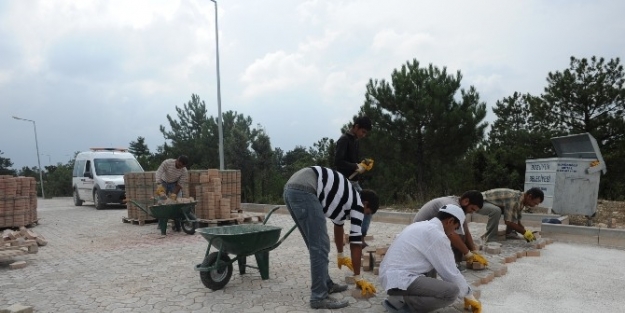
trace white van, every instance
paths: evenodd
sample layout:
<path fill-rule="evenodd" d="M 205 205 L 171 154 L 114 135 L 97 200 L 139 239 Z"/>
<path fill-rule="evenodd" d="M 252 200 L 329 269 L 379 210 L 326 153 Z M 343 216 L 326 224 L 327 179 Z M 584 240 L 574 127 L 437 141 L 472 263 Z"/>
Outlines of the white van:
<path fill-rule="evenodd" d="M 81 206 L 84 201 L 89 201 L 94 203 L 96 209 L 104 209 L 108 203 L 124 204 L 125 192 L 124 174 L 130 172 L 143 172 L 144 170 L 134 156 L 125 149 L 113 148 L 91 148 L 90 151 L 82 152 L 78 153 L 75 160 L 74 165 L 72 182 L 73 186 L 73 197 L 75 206 Z"/>

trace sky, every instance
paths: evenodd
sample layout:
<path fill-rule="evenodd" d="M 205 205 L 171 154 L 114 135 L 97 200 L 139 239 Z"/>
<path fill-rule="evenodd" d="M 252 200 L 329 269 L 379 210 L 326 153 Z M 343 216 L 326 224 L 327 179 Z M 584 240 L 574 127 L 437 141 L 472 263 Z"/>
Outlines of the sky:
<path fill-rule="evenodd" d="M 388 80 L 393 70 L 416 58 L 424 66 L 431 64 L 452 73 L 461 71 L 463 90 L 474 86 L 489 109 L 486 121 L 495 120 L 491 108 L 496 101 L 518 92 L 540 95 L 546 85 L 547 73 L 568 69 L 570 57 L 624 58 L 625 46 L 625 0 L 482 1 L 349 0 L 339 1 L 310 0 L 218 1 L 218 41 L 215 36 L 215 3 L 207 0 L 0 0 L 0 135 L 1 157 L 10 158 L 14 169 L 37 166 L 37 145 L 42 166 L 70 161 L 76 151 L 84 151 L 92 147 L 127 147 L 141 135 L 152 152 L 166 141 L 158 127 L 163 126 L 170 130 L 166 115 L 177 118 L 176 107 L 182 108 L 196 93 L 206 104 L 209 116 L 218 117 L 216 43 L 219 42 L 219 70 L 222 112 L 232 111 L 251 117 L 255 127 L 264 129 L 271 139 L 272 147 L 288 151 L 298 146 L 310 147 L 324 137 L 338 139 L 342 126 L 350 122 L 364 103 L 367 82 L 371 79 Z M 15 120 L 13 116 L 34 121 Z"/>

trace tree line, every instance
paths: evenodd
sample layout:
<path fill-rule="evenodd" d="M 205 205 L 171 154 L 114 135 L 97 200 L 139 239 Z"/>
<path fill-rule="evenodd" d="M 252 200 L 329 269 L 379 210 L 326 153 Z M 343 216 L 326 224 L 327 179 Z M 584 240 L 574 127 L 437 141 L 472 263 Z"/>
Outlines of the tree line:
<path fill-rule="evenodd" d="M 550 140 L 554 137 L 588 132 L 596 138 L 609 172 L 601 177 L 600 198 L 623 200 L 625 187 L 624 165 L 621 160 L 625 159 L 625 74 L 619 58 L 608 60 L 594 56 L 588 59 L 571 57 L 569 68 L 548 73 L 544 90 L 540 95 L 516 92 L 495 102 L 493 109 L 496 119 L 490 124 L 485 121 L 487 107 L 475 87 L 461 88 L 462 72 L 449 73 L 445 67 L 440 68 L 432 64 L 424 65 L 414 58 L 393 71 L 389 79 L 370 79 L 366 86 L 364 103 L 354 117 L 367 114 L 373 122 L 373 130 L 361 142 L 361 156 L 375 159 L 374 169 L 364 175 L 362 185 L 377 191 L 386 205 L 420 202 L 443 195 L 459 194 L 468 189 L 484 190 L 501 187 L 523 190 L 526 159 L 557 157 Z M 292 173 L 303 167 L 315 165 L 333 167 L 335 140 L 351 126 L 348 121 L 337 133 L 335 138 L 322 138 L 310 147 L 298 146 L 288 152 L 272 146 L 270 136 L 248 116 L 234 111 L 223 112 L 224 157 L 226 169 L 239 169 L 242 173 L 242 201 L 256 203 L 281 203 L 282 188 Z M 218 149 L 218 117 L 207 116 L 206 103 L 194 94 L 188 102 L 176 108 L 176 116 L 166 115 L 167 123 L 159 127 L 165 141 L 152 152 L 141 136 L 129 143 L 129 149 L 146 170 L 156 170 L 163 160 L 185 154 L 190 158 L 190 169 L 219 168 Z M 70 196 L 73 161 L 45 167 L 44 187 L 51 196 Z M 25 167 L 20 170 L 12 170 L 10 158 L 3 158 L 0 150 L 0 173 L 38 177 L 38 169 Z"/>

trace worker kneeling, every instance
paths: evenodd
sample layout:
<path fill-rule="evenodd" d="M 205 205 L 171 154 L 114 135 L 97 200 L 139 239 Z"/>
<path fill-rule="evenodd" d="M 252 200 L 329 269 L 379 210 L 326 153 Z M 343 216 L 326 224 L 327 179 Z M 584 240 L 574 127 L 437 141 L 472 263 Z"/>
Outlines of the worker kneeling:
<path fill-rule="evenodd" d="M 453 304 L 457 298 L 463 297 L 465 308 L 471 307 L 473 313 L 481 312 L 481 304 L 473 295 L 472 290 L 456 266 L 449 239 L 446 234 L 454 231 L 463 225 L 465 218 L 465 214 L 461 208 L 455 205 L 446 205 L 440 209 L 436 217 L 430 220 L 414 223 L 408 226 L 398 235 L 389 248 L 381 264 L 379 278 L 382 286 L 389 296 L 383 303 L 388 312 L 430 312 Z M 425 276 L 431 270 L 436 270 L 442 280 Z"/>

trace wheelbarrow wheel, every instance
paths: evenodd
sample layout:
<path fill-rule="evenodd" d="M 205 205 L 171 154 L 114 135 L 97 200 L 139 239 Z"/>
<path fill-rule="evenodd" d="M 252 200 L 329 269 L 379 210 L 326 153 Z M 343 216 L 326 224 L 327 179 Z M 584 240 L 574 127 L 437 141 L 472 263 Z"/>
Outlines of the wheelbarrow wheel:
<path fill-rule="evenodd" d="M 197 223 L 196 222 L 186 221 L 182 221 L 181 226 L 182 226 L 182 230 L 187 234 L 191 235 L 195 234 L 195 231 L 197 227 Z"/>
<path fill-rule="evenodd" d="M 229 281 L 231 277 L 233 270 L 232 263 L 230 257 L 226 253 L 222 253 L 221 258 L 220 263 L 224 263 L 222 267 L 208 271 L 200 271 L 200 276 L 201 280 L 205 287 L 209 288 L 213 290 L 219 290 L 223 288 Z M 204 260 L 201 265 L 203 268 L 215 266 L 218 261 L 219 252 L 213 252 L 207 256 Z"/>

